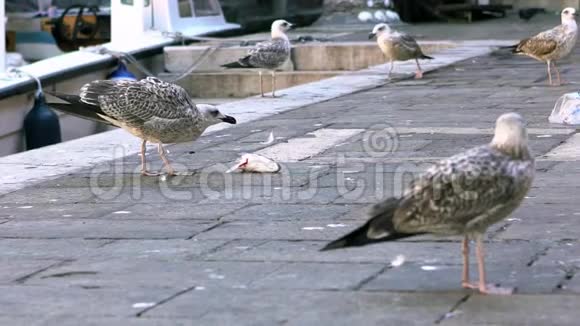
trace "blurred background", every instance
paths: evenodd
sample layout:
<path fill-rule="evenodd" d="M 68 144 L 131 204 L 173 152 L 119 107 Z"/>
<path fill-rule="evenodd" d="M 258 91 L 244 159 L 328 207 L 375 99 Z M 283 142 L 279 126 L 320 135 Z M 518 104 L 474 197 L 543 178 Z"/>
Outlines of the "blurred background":
<path fill-rule="evenodd" d="M 247 46 L 270 37 L 269 29 L 273 20 L 285 19 L 299 26 L 289 34 L 292 43 L 297 45 L 293 51 L 293 61 L 280 76 L 279 83 L 286 87 L 330 77 L 346 69 L 360 69 L 369 65 L 381 63 L 384 59 L 374 43 L 368 41 L 367 34 L 376 23 L 387 23 L 421 41 L 443 41 L 504 39 L 515 40 L 554 26 L 559 22 L 559 11 L 566 6 L 578 8 L 580 0 L 5 0 L 5 50 L 0 50 L 6 68 L 27 66 L 28 71 L 41 79 L 45 87 L 64 92 L 77 92 L 80 85 L 94 79 L 128 77 L 127 68 L 137 79 L 149 75 L 176 74 L 189 91 L 207 103 L 224 103 L 234 98 L 254 95 L 256 91 L 255 75 L 245 76 L 243 72 L 224 72 L 217 65 L 205 67 L 205 72 L 193 72 L 193 59 L 204 50 L 194 49 L 201 44 L 195 37 L 222 37 L 212 45 L 222 42 L 224 36 L 229 39 L 228 47 L 234 48 L 212 56 L 210 61 L 225 60 L 231 56 L 243 54 Z M 37 86 L 31 81 L 23 82 L 5 76 L 0 81 L 0 156 L 31 148 L 23 139 L 22 121 L 36 104 L 32 92 Z M 74 139 L 106 130 L 103 126 L 61 114 L 61 122 L 62 140 Z M 132 55 L 132 61 L 123 63 L 112 57 L 103 60 L 78 49 L 113 42 Z M 303 67 L 312 64 L 310 56 L 304 55 L 308 50 L 322 53 L 315 73 Z M 329 57 L 341 58 L 352 56 L 357 65 L 339 68 Z M 162 39 L 149 35 L 150 31 L 158 34 L 169 33 Z M 230 93 L 224 93 L 221 86 L 228 82 Z M 210 92 L 208 85 L 215 85 L 215 93 Z M 324 64 L 334 68 L 321 69 Z"/>

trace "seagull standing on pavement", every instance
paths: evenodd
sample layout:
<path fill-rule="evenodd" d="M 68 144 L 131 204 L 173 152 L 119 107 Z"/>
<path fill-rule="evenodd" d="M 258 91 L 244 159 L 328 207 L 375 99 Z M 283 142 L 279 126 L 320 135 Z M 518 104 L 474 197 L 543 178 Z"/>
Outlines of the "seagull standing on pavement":
<path fill-rule="evenodd" d="M 340 238 L 327 244 L 322 250 L 329 250 L 395 240 L 427 233 L 446 235 L 462 235 L 463 270 L 462 279 L 462 287 L 479 289 L 480 293 L 495 294 L 511 294 L 513 290 L 508 288 L 501 288 L 486 284 L 486 279 L 483 248 L 483 236 L 489 226 L 502 220 L 514 211 L 522 202 L 532 183 L 535 169 L 534 160 L 529 150 L 527 133 L 523 118 L 517 113 L 502 114 L 497 120 L 494 136 L 490 144 L 474 148 L 436 163 L 423 174 L 411 182 L 400 198 L 391 197 L 373 206 L 370 213 L 371 218 L 363 226 Z M 479 284 L 469 283 L 469 237 L 474 237 L 477 242 L 476 252 L 479 270 Z"/>
<path fill-rule="evenodd" d="M 229 68 L 259 68 L 260 88 L 261 96 L 264 97 L 262 81 L 262 69 L 270 70 L 272 75 L 272 97 L 275 97 L 276 83 L 276 79 L 275 70 L 287 61 L 290 56 L 291 46 L 286 32 L 291 29 L 294 25 L 284 20 L 275 20 L 271 26 L 271 40 L 258 43 L 253 48 L 248 51 L 247 55 L 233 62 L 222 65 L 222 67 Z"/>
<path fill-rule="evenodd" d="M 561 14 L 561 24 L 549 30 L 540 33 L 532 37 L 521 40 L 518 44 L 506 48 L 511 48 L 513 53 L 525 55 L 547 64 L 549 84 L 553 86 L 552 78 L 551 67 L 552 63 L 557 73 L 558 86 L 561 84 L 560 73 L 556 65 L 556 61 L 561 59 L 569 55 L 573 49 L 575 45 L 577 37 L 577 24 L 575 20 L 577 14 L 574 8 L 569 7 L 564 9 Z"/>
<path fill-rule="evenodd" d="M 220 113 L 216 106 L 205 104 L 195 104 L 184 89 L 177 85 L 159 80 L 153 76 L 139 81 L 127 80 L 97 80 L 84 85 L 81 89 L 79 95 L 71 95 L 59 93 L 49 93 L 68 103 L 47 103 L 53 108 L 79 117 L 119 127 L 142 139 L 141 152 L 142 174 L 150 176 L 160 174 L 147 171 L 145 155 L 147 141 L 158 144 L 158 150 L 167 170 L 169 175 L 175 175 L 174 171 L 165 155 L 165 151 L 162 144 L 167 143 L 180 143 L 196 140 L 209 126 L 222 122 L 235 124 L 237 119 Z"/>
<path fill-rule="evenodd" d="M 377 39 L 377 44 L 385 56 L 390 62 L 390 68 L 387 76 L 390 78 L 394 65 L 394 61 L 404 61 L 412 59 L 416 60 L 417 70 L 415 77 L 417 79 L 421 79 L 423 75 L 418 59 L 435 59 L 422 53 L 422 50 L 414 38 L 404 33 L 392 30 L 386 23 L 380 23 L 375 26 L 369 35 L 369 39 L 376 37 Z"/>

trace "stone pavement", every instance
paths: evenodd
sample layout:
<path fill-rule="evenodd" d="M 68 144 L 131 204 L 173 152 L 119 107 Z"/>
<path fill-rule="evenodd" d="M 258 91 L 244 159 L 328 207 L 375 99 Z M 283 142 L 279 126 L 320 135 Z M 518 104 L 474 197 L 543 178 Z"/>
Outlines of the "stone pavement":
<path fill-rule="evenodd" d="M 577 325 L 580 318 L 580 278 L 575 274 L 580 267 L 580 208 L 575 193 L 580 187 L 579 157 L 569 153 L 558 161 L 549 158 L 576 130 L 548 124 L 547 117 L 560 94 L 576 90 L 576 86 L 546 87 L 544 66 L 530 59 L 493 55 L 467 60 L 426 75 L 424 81 L 406 80 L 271 116 L 211 134 L 194 143 L 170 146 L 170 156 L 178 169 L 196 171 L 191 175 L 164 179 L 139 177 L 138 156 L 130 156 L 0 196 L 0 325 L 428 325 Z M 388 196 L 397 195 L 411 174 L 417 173 L 434 160 L 489 141 L 496 116 L 508 111 L 520 112 L 529 122 L 531 146 L 538 159 L 536 180 L 522 207 L 508 219 L 489 231 L 487 263 L 490 280 L 506 286 L 517 286 L 519 293 L 510 297 L 484 296 L 460 288 L 461 256 L 459 238 L 419 237 L 397 242 L 333 252 L 317 252 L 328 241 L 365 222 L 366 206 Z M 281 156 L 283 169 L 279 174 L 222 174 L 242 152 L 258 152 Z M 570 81 L 580 77 L 570 63 L 579 60 L 577 55 L 561 66 L 564 77 Z M 326 134 L 318 153 L 302 145 Z M 407 257 L 402 267 L 390 265 L 398 254 Z M 263 144 L 271 130 L 275 130 L 275 144 Z M 162 166 L 154 151 L 149 152 L 154 168 Z"/>

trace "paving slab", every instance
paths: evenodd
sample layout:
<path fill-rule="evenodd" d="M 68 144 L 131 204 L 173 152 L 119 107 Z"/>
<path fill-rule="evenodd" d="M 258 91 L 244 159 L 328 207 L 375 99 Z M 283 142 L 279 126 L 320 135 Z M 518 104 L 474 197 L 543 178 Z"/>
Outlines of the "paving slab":
<path fill-rule="evenodd" d="M 146 260 L 150 259 L 179 261 L 184 260 L 197 260 L 201 255 L 208 254 L 229 243 L 229 240 L 211 240 L 199 241 L 196 239 L 124 239 L 120 240 L 109 240 L 103 245 L 85 254 L 84 257 L 102 259 L 116 258 L 117 259 L 129 257 L 142 259 Z"/>
<path fill-rule="evenodd" d="M 537 325 L 576 325 L 577 321 L 580 316 L 577 307 L 579 303 L 577 296 L 561 295 L 550 295 L 548 301 L 544 296 L 524 295 L 512 297 L 497 297 L 475 295 L 470 297 L 468 301 L 460 305 L 453 317 L 441 323 L 443 325 Z"/>
<path fill-rule="evenodd" d="M 35 259 L 27 259 L 18 257 L 7 259 L 3 257 L 0 260 L 0 284 L 5 284 L 13 282 L 21 283 L 30 276 L 39 271 L 50 268 L 64 262 L 65 261 L 59 260 Z"/>
<path fill-rule="evenodd" d="M 100 317 L 133 317 L 142 309 L 132 308 L 137 303 L 153 303 L 161 301 L 181 289 L 131 289 L 127 288 L 121 289 L 104 289 L 72 287 L 31 286 L 25 285 L 0 285 L 0 289 L 3 294 L 0 298 L 0 317 L 26 317 L 36 321 L 51 318 L 70 317 L 74 316 L 80 319 L 91 316 Z"/>
<path fill-rule="evenodd" d="M 223 324 L 238 315 L 238 323 L 244 325 L 269 325 L 283 323 L 297 325 L 305 325 L 324 324 L 336 321 L 340 325 L 366 321 L 374 325 L 385 323 L 391 324 L 398 321 L 411 320 L 410 325 L 431 323 L 438 318 L 441 313 L 457 302 L 461 295 L 455 294 L 426 294 L 412 295 L 401 293 L 371 293 L 344 291 L 282 291 L 269 290 L 257 291 L 238 290 L 230 292 L 224 297 L 218 293 L 208 297 L 199 291 L 189 292 L 175 299 L 169 304 L 162 305 L 146 314 L 147 317 L 177 317 L 196 318 L 202 325 L 206 321 L 218 322 Z M 427 307 L 424 302 L 430 302 Z"/>
<path fill-rule="evenodd" d="M 179 238 L 185 239 L 203 231 L 213 226 L 215 224 L 196 221 L 176 221 L 169 224 L 164 221 L 143 220 L 138 222 L 134 220 L 121 220 L 115 221 L 96 219 L 65 219 L 37 220 L 13 220 L 3 225 L 0 229 L 0 238 L 25 239 L 72 239 L 76 238 L 87 239 L 171 239 Z"/>
<path fill-rule="evenodd" d="M 356 289 L 360 287 L 367 279 L 372 278 L 387 268 L 386 264 L 368 264 L 334 263 L 325 264 L 317 263 L 308 263 L 297 262 L 286 264 L 267 276 L 256 281 L 251 284 L 251 288 L 266 289 L 280 289 L 295 290 L 299 289 L 308 290 L 339 290 Z"/>
<path fill-rule="evenodd" d="M 435 292 L 462 291 L 461 284 L 462 265 L 420 265 L 408 264 L 398 268 L 392 268 L 381 274 L 371 281 L 363 286 L 363 290 L 374 291 L 406 291 Z M 558 268 L 536 267 L 530 268 L 524 265 L 512 265 L 508 263 L 497 264 L 489 262 L 486 269 L 488 282 L 501 286 L 515 288 L 518 294 L 527 293 L 548 293 L 556 290 L 565 273 Z M 476 264 L 471 267 L 472 274 L 471 279 L 473 283 L 478 281 Z M 462 290 L 466 294 L 474 292 L 471 290 Z"/>
<path fill-rule="evenodd" d="M 99 326 L 103 325 L 120 326 L 136 326 L 140 325 L 147 326 L 157 326 L 161 325 L 176 326 L 189 326 L 198 325 L 196 322 L 189 319 L 171 319 L 171 320 L 155 318 L 123 317 L 107 317 L 91 316 L 91 317 L 82 317 L 82 324 L 88 326 Z M 74 316 L 66 315 L 51 315 L 53 316 L 34 317 L 30 316 L 8 317 L 0 316 L 0 324 L 5 325 L 28 325 L 33 326 L 50 325 L 73 326 L 77 326 L 79 322 L 79 318 Z"/>
<path fill-rule="evenodd" d="M 225 221 L 242 220 L 253 220 L 272 221 L 321 220 L 331 222 L 335 219 L 351 210 L 351 205 L 335 205 L 325 204 L 327 205 L 317 204 L 310 205 L 298 204 L 293 205 L 285 204 L 259 204 L 246 207 L 224 217 L 221 219 Z"/>
<path fill-rule="evenodd" d="M 249 204 L 235 204 L 230 203 L 226 205 L 218 206 L 214 204 L 204 204 L 180 202 L 171 205 L 171 209 L 167 209 L 167 204 L 155 203 L 151 204 L 147 203 L 140 203 L 125 207 L 121 210 L 119 210 L 100 216 L 99 219 L 111 219 L 120 221 L 125 220 L 195 220 L 204 221 L 208 223 L 217 221 L 225 216 L 229 216 L 239 211 Z M 159 210 L 168 210 L 163 214 L 159 214 Z"/>
<path fill-rule="evenodd" d="M 196 286 L 200 290 L 212 291 L 218 288 L 245 288 L 279 270 L 284 264 L 267 262 L 205 262 L 178 260 L 152 259 L 136 259 L 129 257 L 122 258 L 102 259 L 80 259 L 60 267 L 52 268 L 36 274 L 25 281 L 26 285 L 40 285 L 56 287 L 71 286 L 71 287 L 112 289 L 125 288 L 174 288 Z"/>
<path fill-rule="evenodd" d="M 0 204 L 0 215 L 18 220 L 27 219 L 52 219 L 67 218 L 76 219 L 100 217 L 115 212 L 122 211 L 128 206 L 127 203 L 60 203 L 55 200 L 48 203 L 42 203 L 41 207 L 42 211 L 39 215 L 38 206 L 36 203 L 22 204 Z"/>
<path fill-rule="evenodd" d="M 113 240 L 96 240 L 74 239 L 52 239 L 48 241 L 45 239 L 30 239 L 0 239 L 0 246 L 2 249 L 0 253 L 0 259 L 6 260 L 15 259 L 46 260 L 72 260 L 81 257 L 94 255 L 99 252 L 101 248 L 111 243 Z"/>

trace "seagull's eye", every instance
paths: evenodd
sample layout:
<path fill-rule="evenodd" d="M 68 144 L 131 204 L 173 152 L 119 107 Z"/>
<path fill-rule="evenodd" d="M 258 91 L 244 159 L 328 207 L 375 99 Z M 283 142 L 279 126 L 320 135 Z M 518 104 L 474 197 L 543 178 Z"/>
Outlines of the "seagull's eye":
<path fill-rule="evenodd" d="M 216 110 L 212 110 L 211 112 L 210 110 L 210 113 L 213 117 L 217 117 L 219 113 L 220 112 Z"/>
<path fill-rule="evenodd" d="M 568 11 L 565 11 L 562 13 L 567 14 L 568 14 Z"/>

